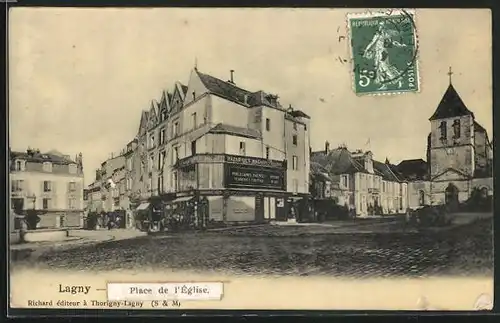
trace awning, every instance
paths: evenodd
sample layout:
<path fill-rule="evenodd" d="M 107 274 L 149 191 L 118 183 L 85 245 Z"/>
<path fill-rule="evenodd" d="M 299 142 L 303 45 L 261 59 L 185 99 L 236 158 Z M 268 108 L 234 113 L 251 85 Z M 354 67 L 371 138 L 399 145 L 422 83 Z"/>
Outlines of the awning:
<path fill-rule="evenodd" d="M 169 203 L 175 203 L 188 201 L 194 198 L 193 196 L 186 196 L 184 197 L 180 197 L 172 201 L 168 202 Z"/>
<path fill-rule="evenodd" d="M 138 210 L 145 210 L 149 207 L 150 203 L 142 203 L 135 209 Z"/>

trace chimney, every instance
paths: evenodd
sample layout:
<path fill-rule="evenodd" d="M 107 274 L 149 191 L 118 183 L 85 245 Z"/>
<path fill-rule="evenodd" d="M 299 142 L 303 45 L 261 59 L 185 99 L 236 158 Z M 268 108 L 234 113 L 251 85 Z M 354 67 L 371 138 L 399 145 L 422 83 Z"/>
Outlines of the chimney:
<path fill-rule="evenodd" d="M 330 149 L 330 144 L 327 140 L 325 143 L 325 154 L 329 154 L 328 153 Z"/>
<path fill-rule="evenodd" d="M 231 74 L 230 79 L 230 83 L 233 83 L 234 85 L 234 70 L 231 69 L 230 72 L 230 76 Z"/>

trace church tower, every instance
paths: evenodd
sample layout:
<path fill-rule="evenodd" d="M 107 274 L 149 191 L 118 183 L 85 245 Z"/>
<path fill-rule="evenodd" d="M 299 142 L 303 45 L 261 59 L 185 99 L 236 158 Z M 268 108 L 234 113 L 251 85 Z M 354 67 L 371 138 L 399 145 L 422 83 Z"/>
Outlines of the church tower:
<path fill-rule="evenodd" d="M 449 76 L 451 81 L 436 110 L 429 120 L 431 124 L 431 131 L 428 150 L 430 177 L 431 181 L 462 180 L 468 180 L 474 176 L 475 166 L 474 137 L 475 116 L 466 106 L 453 86 L 451 78 L 452 73 L 450 68 Z"/>

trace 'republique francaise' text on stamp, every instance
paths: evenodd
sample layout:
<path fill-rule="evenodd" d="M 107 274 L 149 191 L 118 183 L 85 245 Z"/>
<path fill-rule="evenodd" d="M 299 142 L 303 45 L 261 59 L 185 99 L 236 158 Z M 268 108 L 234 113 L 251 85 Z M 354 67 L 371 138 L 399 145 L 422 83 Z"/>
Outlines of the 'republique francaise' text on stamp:
<path fill-rule="evenodd" d="M 351 14 L 347 16 L 350 40 L 350 47 L 353 65 L 353 88 L 356 94 L 360 95 L 367 94 L 390 94 L 408 92 L 418 92 L 420 87 L 417 56 L 418 46 L 414 15 L 412 11 L 398 10 L 391 10 L 384 12 L 375 12 Z"/>

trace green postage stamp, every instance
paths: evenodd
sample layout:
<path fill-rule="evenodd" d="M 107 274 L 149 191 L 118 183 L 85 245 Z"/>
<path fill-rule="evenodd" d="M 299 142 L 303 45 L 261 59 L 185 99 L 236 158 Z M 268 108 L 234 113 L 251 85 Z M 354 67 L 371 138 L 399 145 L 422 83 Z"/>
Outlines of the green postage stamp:
<path fill-rule="evenodd" d="M 417 56 L 418 48 L 415 20 L 415 15 L 413 11 L 391 9 L 384 12 L 375 12 L 347 14 L 353 69 L 353 88 L 356 94 L 360 95 L 367 94 L 391 94 L 407 92 L 418 92 L 420 88 Z"/>

